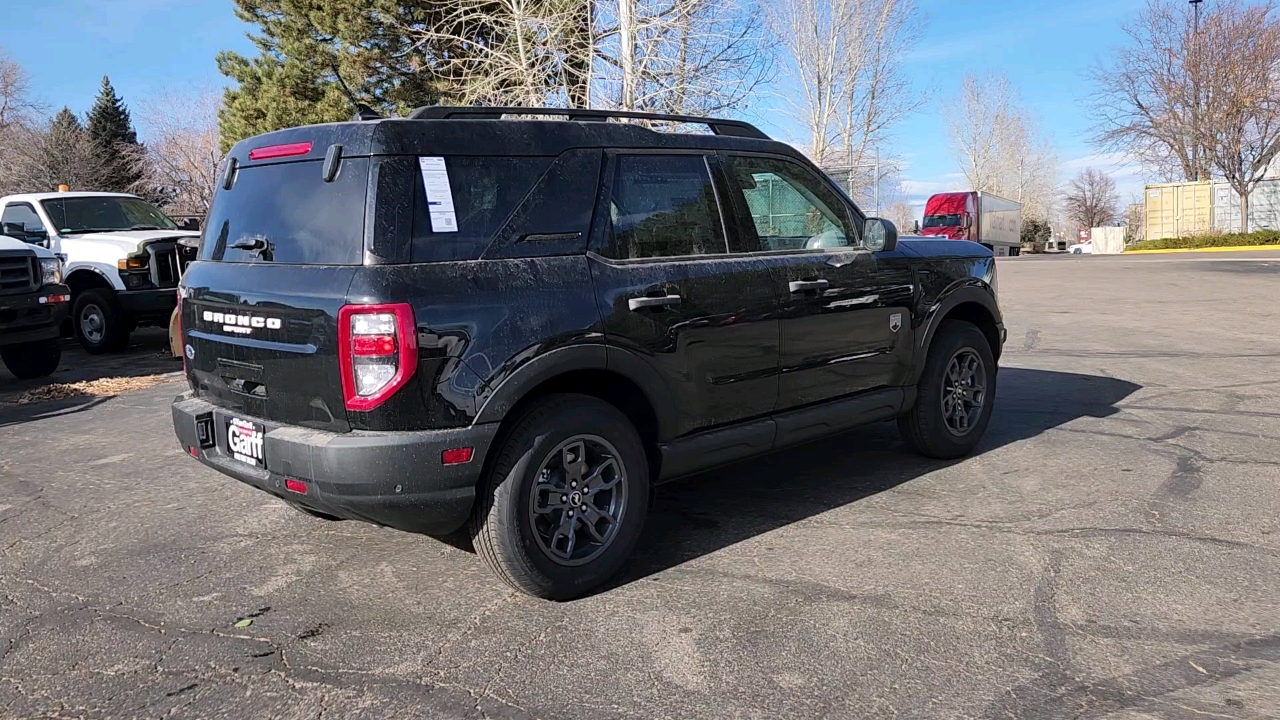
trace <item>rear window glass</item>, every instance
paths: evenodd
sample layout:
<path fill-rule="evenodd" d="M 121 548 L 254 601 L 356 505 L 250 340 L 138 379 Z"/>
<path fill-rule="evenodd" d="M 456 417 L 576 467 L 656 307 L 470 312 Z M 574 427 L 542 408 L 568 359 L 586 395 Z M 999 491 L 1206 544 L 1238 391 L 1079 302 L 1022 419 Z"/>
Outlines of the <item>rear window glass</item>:
<path fill-rule="evenodd" d="M 370 163 L 369 158 L 344 158 L 338 174 L 331 183 L 322 179 L 322 160 L 240 168 L 231 189 L 217 192 L 206 227 L 200 259 L 230 262 L 333 265 L 354 265 L 363 263 L 365 204 Z"/>
<path fill-rule="evenodd" d="M 468 156 L 448 156 L 444 158 L 456 226 L 433 222 L 423 175 L 415 167 L 412 262 L 465 260 L 477 257 L 551 164 L 552 157 Z M 432 190 L 438 192 L 441 186 L 433 183 Z M 593 184 L 586 190 L 594 195 L 595 189 Z M 432 204 L 441 200 L 431 197 Z"/>

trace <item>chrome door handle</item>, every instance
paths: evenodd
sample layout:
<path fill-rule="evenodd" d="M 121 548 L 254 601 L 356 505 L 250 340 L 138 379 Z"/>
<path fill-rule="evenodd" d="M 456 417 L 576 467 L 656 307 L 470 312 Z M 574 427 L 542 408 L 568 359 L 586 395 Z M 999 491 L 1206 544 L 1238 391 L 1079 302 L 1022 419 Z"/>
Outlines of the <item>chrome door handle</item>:
<path fill-rule="evenodd" d="M 682 299 L 680 295 L 667 295 L 665 296 L 647 296 L 632 298 L 628 300 L 628 306 L 631 311 L 636 311 L 647 308 L 676 306 L 681 304 Z"/>
<path fill-rule="evenodd" d="M 801 292 L 826 290 L 829 286 L 828 280 L 817 280 L 815 281 L 793 281 L 789 283 L 789 288 L 791 293 L 801 293 Z"/>

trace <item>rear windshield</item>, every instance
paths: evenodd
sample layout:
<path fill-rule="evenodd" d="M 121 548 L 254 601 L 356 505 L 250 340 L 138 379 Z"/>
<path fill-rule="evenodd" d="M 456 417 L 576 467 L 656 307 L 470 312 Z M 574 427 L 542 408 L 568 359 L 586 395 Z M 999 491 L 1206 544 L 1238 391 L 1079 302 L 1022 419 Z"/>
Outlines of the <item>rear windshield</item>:
<path fill-rule="evenodd" d="M 323 181 L 321 160 L 239 168 L 231 190 L 219 189 L 212 206 L 202 244 L 201 259 L 226 262 L 333 265 L 355 265 L 363 263 L 365 204 L 370 163 L 369 158 L 344 158 L 333 182 Z"/>

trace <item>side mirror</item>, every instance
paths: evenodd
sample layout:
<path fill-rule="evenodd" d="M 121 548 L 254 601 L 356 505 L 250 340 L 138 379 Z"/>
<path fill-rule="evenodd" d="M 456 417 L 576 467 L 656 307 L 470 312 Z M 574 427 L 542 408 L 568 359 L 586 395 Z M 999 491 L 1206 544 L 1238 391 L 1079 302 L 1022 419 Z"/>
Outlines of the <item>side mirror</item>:
<path fill-rule="evenodd" d="M 973 226 L 973 219 L 971 214 L 965 213 L 963 216 L 963 228 L 967 229 Z"/>
<path fill-rule="evenodd" d="M 867 248 L 874 252 L 889 252 L 895 250 L 898 242 L 898 232 L 895 225 L 889 220 L 878 218 L 868 218 L 864 226 L 864 241 Z"/>
<path fill-rule="evenodd" d="M 8 236 L 19 239 L 25 239 L 27 236 L 23 223 L 8 222 L 4 222 L 2 226 L 2 234 Z"/>
<path fill-rule="evenodd" d="M 200 221 L 195 218 L 188 218 L 179 225 L 179 229 L 191 231 L 200 231 Z"/>

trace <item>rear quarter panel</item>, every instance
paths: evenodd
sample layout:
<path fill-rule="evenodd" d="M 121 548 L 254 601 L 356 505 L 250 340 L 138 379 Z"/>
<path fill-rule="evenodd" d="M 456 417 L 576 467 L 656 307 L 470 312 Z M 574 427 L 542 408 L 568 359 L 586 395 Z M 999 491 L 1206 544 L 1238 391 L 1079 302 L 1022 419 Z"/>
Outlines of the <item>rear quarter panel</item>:
<path fill-rule="evenodd" d="M 375 412 L 352 415 L 353 428 L 373 430 L 406 430 L 464 426 L 475 422 L 488 403 L 508 381 L 553 352 L 563 357 L 567 349 L 599 349 L 603 359 L 603 336 L 585 255 L 561 257 L 485 260 L 363 267 L 349 290 L 348 303 L 409 302 L 413 306 L 419 350 L 419 367 L 414 381 Z"/>

